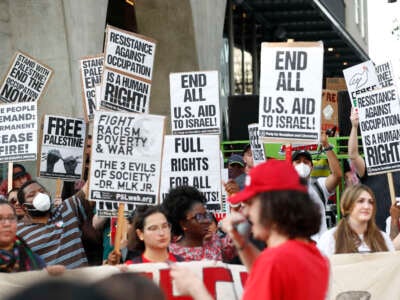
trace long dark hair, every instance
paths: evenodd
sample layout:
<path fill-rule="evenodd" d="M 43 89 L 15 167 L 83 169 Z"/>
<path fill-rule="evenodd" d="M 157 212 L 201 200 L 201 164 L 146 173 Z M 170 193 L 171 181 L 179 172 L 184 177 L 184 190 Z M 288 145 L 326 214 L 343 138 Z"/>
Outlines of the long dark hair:
<path fill-rule="evenodd" d="M 134 239 L 133 250 L 138 250 L 136 251 L 144 252 L 145 248 L 145 244 L 144 241 L 140 240 L 136 232 L 137 228 L 138 229 L 143 232 L 145 223 L 147 217 L 156 213 L 160 213 L 164 215 L 167 220 L 167 215 L 165 211 L 161 206 L 156 206 L 144 205 L 142 206 L 137 206 L 135 212 L 135 214 L 133 220 L 133 225 L 134 229 L 133 231 Z"/>

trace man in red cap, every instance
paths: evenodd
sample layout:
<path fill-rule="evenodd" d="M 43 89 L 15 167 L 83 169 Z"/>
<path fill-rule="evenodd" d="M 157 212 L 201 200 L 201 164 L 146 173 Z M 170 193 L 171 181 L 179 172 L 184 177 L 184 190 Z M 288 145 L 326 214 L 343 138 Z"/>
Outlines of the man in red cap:
<path fill-rule="evenodd" d="M 310 198 L 306 188 L 293 166 L 287 162 L 270 159 L 268 161 L 253 168 L 248 175 L 245 189 L 228 199 L 232 203 L 241 203 L 243 207 L 242 213 L 233 213 L 223 221 L 222 229 L 229 234 L 236 246 L 242 261 L 249 271 L 249 276 L 246 282 L 242 299 L 285 299 L 289 300 L 304 299 L 325 299 L 327 295 L 329 276 L 329 261 L 321 255 L 315 244 L 311 239 L 312 235 L 318 232 L 321 218 L 318 206 Z M 199 287 L 199 282 L 188 275 L 187 270 L 182 271 L 177 267 L 173 267 L 171 273 L 176 282 L 177 288 L 184 293 L 190 293 L 196 299 L 207 299 L 205 291 Z M 247 238 L 241 235 L 237 229 L 237 225 L 247 219 L 252 223 L 252 232 L 255 238 L 266 242 L 268 247 L 261 252 L 248 242 Z"/>

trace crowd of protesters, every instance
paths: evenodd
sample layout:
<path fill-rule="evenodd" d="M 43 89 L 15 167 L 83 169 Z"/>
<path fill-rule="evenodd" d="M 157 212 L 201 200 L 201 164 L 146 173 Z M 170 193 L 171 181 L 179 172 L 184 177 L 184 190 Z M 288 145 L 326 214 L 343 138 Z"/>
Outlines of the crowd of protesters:
<path fill-rule="evenodd" d="M 9 182 L 3 181 L 0 188 L 5 199 L 0 200 L 0 271 L 8 273 L 45 269 L 52 275 L 62 274 L 67 269 L 104 264 L 123 266 L 140 263 L 163 262 L 171 263 L 189 261 L 210 260 L 244 264 L 249 273 L 242 299 L 324 299 L 327 294 L 329 279 L 329 262 L 326 256 L 341 253 L 356 253 L 392 251 L 400 247 L 399 227 L 400 207 L 394 203 L 387 212 L 382 211 L 387 205 L 378 205 L 386 195 L 374 193 L 374 188 L 385 189 L 383 182 L 369 186 L 372 179 L 367 177 L 364 159 L 358 154 L 355 141 L 358 122 L 358 115 L 352 111 L 351 120 L 353 127 L 349 142 L 349 157 L 363 184 L 348 185 L 342 193 L 340 204 L 342 218 L 334 228 L 327 228 L 325 212 L 329 199 L 344 176 L 338 160 L 326 136 L 322 134 L 321 149 L 326 155 L 331 174 L 325 178 L 312 179 L 313 159 L 311 153 L 303 150 L 292 153 L 292 164 L 271 158 L 255 167 L 252 159 L 250 146 L 246 145 L 241 155 L 235 154 L 228 159 L 229 179 L 223 186 L 228 194 L 231 212 L 218 225 L 212 212 L 206 209 L 206 199 L 198 189 L 188 186 L 182 186 L 171 189 L 160 206 L 138 206 L 130 219 L 126 251 L 115 251 L 105 245 L 110 242 L 110 227 L 108 218 L 97 218 L 92 204 L 87 199 L 88 185 L 83 181 L 65 184 L 62 202 L 55 204 L 48 190 L 31 176 L 22 164 L 14 164 L 12 189 L 7 192 Z M 211 297 L 201 281 L 190 271 L 179 265 L 171 265 L 171 275 L 181 293 L 190 295 L 195 299 L 207 299 Z M 149 283 L 142 282 L 143 286 L 151 287 L 156 299 L 163 299 L 163 293 Z M 98 283 L 96 288 L 106 299 L 107 284 Z M 70 287 L 72 291 L 85 293 L 90 291 L 78 284 Z M 387 234 L 383 231 L 381 219 L 389 215 Z M 132 279 L 114 278 L 124 291 L 121 283 Z M 136 287 L 141 279 L 136 279 Z"/>

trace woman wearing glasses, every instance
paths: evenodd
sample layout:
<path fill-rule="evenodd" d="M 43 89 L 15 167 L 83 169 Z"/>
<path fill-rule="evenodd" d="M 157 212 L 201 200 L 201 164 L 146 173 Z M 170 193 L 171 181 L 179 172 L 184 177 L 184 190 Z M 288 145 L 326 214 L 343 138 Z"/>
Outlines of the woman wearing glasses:
<path fill-rule="evenodd" d="M 22 239 L 16 236 L 17 226 L 17 215 L 13 206 L 5 200 L 0 200 L 0 272 L 4 272 L 9 273 L 42 269 L 46 266 L 44 261 L 35 253 L 28 246 Z"/>
<path fill-rule="evenodd" d="M 145 206 L 137 206 L 134 217 L 132 230 L 128 230 L 128 240 L 133 240 L 133 246 L 128 252 L 125 262 L 128 265 L 136 263 L 169 262 L 183 261 L 184 259 L 169 252 L 168 249 L 171 239 L 171 226 L 167 219 L 166 215 L 160 206 Z M 107 263 L 115 265 L 120 262 L 121 256 L 114 251 L 109 254 Z"/>
<path fill-rule="evenodd" d="M 188 186 L 182 186 L 170 190 L 163 203 L 163 207 L 166 209 L 169 221 L 172 225 L 172 231 L 175 236 L 174 242 L 170 244 L 169 248 L 172 253 L 181 256 L 187 261 L 194 261 L 206 259 L 211 260 L 223 261 L 227 262 L 231 261 L 236 254 L 235 248 L 228 237 L 221 238 L 214 234 L 209 238 L 209 229 L 212 219 L 212 214 L 205 209 L 205 198 L 196 188 Z"/>

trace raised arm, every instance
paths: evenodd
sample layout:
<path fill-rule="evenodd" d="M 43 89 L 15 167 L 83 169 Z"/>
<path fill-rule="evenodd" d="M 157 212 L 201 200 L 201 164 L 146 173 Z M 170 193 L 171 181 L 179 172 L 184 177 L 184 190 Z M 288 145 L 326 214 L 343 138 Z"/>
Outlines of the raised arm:
<path fill-rule="evenodd" d="M 365 162 L 361 155 L 359 154 L 358 149 L 358 138 L 357 131 L 359 123 L 359 117 L 358 112 L 353 107 L 352 110 L 350 118 L 352 126 L 349 138 L 348 145 L 348 154 L 352 164 L 354 167 L 357 173 L 362 178 L 365 174 Z"/>
<path fill-rule="evenodd" d="M 325 152 L 327 157 L 328 162 L 331 173 L 327 178 L 325 182 L 326 187 L 328 192 L 330 193 L 334 192 L 334 191 L 336 187 L 340 182 L 342 175 L 342 170 L 338 159 L 335 153 L 331 148 L 328 142 L 328 141 L 327 137 L 325 133 L 321 133 L 321 142 L 322 148 Z"/>

